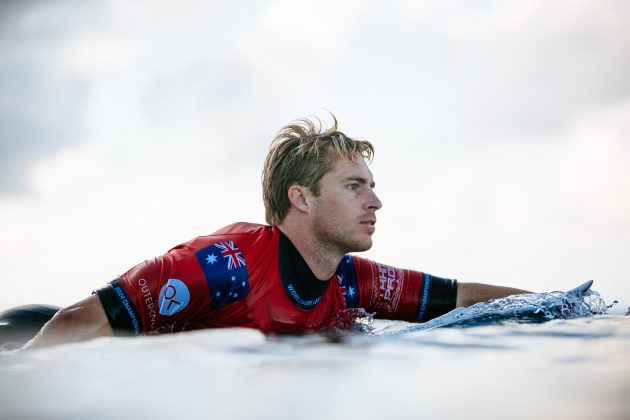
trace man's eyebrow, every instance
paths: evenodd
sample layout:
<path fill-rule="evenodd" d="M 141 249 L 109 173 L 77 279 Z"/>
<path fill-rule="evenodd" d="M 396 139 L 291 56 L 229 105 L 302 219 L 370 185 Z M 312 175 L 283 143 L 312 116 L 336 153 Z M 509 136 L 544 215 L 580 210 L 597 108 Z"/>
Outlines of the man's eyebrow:
<path fill-rule="evenodd" d="M 346 178 L 346 181 L 354 181 L 358 182 L 362 184 L 369 184 L 371 188 L 374 188 L 375 187 L 375 183 L 374 181 L 370 181 L 367 179 L 363 177 L 357 176 L 350 176 Z"/>

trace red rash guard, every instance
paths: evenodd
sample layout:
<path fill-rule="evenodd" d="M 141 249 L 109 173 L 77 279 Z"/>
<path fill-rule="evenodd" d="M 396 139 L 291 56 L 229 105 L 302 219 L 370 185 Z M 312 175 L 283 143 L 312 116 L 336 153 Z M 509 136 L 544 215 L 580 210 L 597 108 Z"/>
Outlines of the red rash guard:
<path fill-rule="evenodd" d="M 324 281 L 318 280 L 289 240 L 275 227 L 237 222 L 210 235 L 196 238 L 170 250 L 162 256 L 143 262 L 95 292 L 99 297 L 115 333 L 150 334 L 216 327 L 252 327 L 267 333 L 301 333 L 334 327 L 332 320 L 347 308 L 362 308 L 380 318 L 422 322 L 454 309 L 457 289 L 456 281 L 431 276 L 420 272 L 392 267 L 354 256 L 344 256 L 332 280 Z"/>

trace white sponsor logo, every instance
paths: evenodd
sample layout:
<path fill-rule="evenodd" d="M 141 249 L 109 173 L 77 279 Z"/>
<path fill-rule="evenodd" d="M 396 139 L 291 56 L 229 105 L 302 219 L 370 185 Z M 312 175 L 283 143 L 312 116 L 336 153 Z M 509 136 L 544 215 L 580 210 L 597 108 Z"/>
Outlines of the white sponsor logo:
<path fill-rule="evenodd" d="M 378 265 L 380 286 L 380 295 L 384 301 L 390 301 L 392 293 L 394 290 L 394 284 L 396 281 L 396 272 L 393 267 Z"/>
<path fill-rule="evenodd" d="M 147 282 L 143 277 L 138 280 L 138 284 L 141 288 L 143 299 L 145 303 L 145 307 L 149 313 L 150 323 L 150 327 L 152 330 L 155 326 L 156 320 L 156 314 L 154 301 L 151 295 L 150 289 Z"/>

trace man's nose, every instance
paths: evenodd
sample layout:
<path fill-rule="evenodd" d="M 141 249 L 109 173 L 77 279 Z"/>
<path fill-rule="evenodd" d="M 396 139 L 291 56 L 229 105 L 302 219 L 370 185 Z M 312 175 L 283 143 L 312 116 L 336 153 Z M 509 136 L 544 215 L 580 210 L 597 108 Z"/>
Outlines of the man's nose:
<path fill-rule="evenodd" d="M 378 210 L 382 207 L 382 203 L 376 194 L 373 190 L 370 190 L 370 199 L 368 203 L 368 207 L 369 209 Z"/>

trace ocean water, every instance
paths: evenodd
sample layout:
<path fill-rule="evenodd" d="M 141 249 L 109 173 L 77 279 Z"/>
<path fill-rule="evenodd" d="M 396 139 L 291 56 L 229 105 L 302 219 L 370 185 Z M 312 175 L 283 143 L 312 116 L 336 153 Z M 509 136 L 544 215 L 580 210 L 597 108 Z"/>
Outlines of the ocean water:
<path fill-rule="evenodd" d="M 512 297 L 457 310 L 424 325 L 359 317 L 354 331 L 298 336 L 267 336 L 250 329 L 223 329 L 138 338 L 105 338 L 25 352 L 0 351 L 0 419 L 140 419 L 428 419 L 630 419 L 630 316 L 621 314 L 609 315 L 605 304 L 595 292 L 584 296 L 556 293 Z"/>

